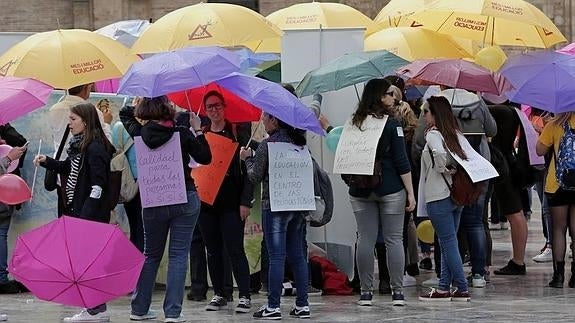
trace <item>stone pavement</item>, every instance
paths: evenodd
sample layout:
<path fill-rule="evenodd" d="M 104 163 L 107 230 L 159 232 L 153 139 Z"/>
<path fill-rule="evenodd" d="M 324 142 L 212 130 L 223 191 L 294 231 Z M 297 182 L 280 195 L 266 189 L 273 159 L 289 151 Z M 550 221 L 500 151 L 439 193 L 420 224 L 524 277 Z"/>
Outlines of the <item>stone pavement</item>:
<path fill-rule="evenodd" d="M 465 321 L 480 322 L 575 322 L 575 288 L 553 289 L 546 286 L 552 275 L 552 263 L 536 264 L 531 259 L 544 244 L 539 213 L 535 212 L 529 226 L 529 234 L 527 256 L 527 276 L 509 277 L 492 275 L 492 282 L 482 289 L 471 288 L 472 301 L 468 303 L 426 303 L 418 301 L 416 296 L 426 288 L 420 286 L 405 288 L 406 307 L 391 307 L 391 297 L 374 295 L 374 307 L 360 307 L 355 304 L 359 296 L 318 296 L 310 297 L 312 320 L 318 322 L 439 322 L 444 321 L 461 322 Z M 77 309 L 34 299 L 30 293 L 17 295 L 0 295 L 0 310 L 9 314 L 9 322 L 60 322 L 63 317 L 75 313 Z M 233 306 L 219 312 L 204 312 L 205 303 L 201 303 L 184 300 L 184 314 L 189 322 L 252 322 L 251 314 L 233 314 Z M 494 264 L 498 267 L 505 265 L 511 254 L 510 231 L 491 231 L 494 242 Z M 129 297 L 123 297 L 109 304 L 109 311 L 113 322 L 129 322 Z M 293 321 L 287 314 L 294 301 L 294 297 L 284 297 L 282 308 L 285 321 Z M 163 293 L 159 291 L 154 294 L 153 309 L 161 310 Z M 266 298 L 261 294 L 252 296 L 254 309 L 265 303 Z M 419 283 L 433 276 L 433 272 L 425 272 L 417 278 Z M 570 265 L 565 270 L 569 272 Z"/>

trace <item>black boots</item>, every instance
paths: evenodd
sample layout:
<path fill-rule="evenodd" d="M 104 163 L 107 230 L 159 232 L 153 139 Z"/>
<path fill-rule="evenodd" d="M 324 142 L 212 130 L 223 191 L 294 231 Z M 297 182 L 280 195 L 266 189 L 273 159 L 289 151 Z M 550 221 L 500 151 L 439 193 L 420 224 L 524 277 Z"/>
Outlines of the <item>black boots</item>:
<path fill-rule="evenodd" d="M 575 261 L 574 261 L 572 262 L 571 263 L 571 276 L 569 280 L 568 285 L 570 288 L 574 288 L 575 286 Z"/>
<path fill-rule="evenodd" d="M 549 283 L 549 286 L 555 288 L 563 288 L 564 280 L 564 271 L 565 263 L 564 261 L 562 262 L 554 262 L 553 267 L 554 265 L 554 271 L 552 279 Z M 570 288 L 573 278 L 573 276 L 570 280 Z"/>

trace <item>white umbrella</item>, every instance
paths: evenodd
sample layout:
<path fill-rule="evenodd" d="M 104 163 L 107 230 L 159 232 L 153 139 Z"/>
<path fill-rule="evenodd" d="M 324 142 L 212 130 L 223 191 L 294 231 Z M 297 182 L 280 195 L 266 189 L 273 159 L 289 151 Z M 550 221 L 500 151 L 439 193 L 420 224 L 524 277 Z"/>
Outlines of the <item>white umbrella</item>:
<path fill-rule="evenodd" d="M 133 44 L 139 37 L 151 24 L 148 20 L 127 20 L 125 21 L 120 21 L 106 26 L 99 29 L 95 31 L 97 33 L 113 39 L 123 44 L 128 47 L 131 47 Z"/>

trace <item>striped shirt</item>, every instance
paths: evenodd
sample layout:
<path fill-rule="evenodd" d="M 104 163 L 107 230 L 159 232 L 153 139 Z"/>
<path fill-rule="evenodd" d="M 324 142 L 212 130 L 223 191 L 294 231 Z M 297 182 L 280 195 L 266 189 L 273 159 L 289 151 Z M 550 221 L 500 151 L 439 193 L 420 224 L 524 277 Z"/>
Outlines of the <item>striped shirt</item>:
<path fill-rule="evenodd" d="M 77 154 L 79 155 L 77 155 L 71 159 L 71 170 L 67 180 L 66 187 L 67 204 L 71 204 L 74 196 L 74 191 L 77 183 L 80 167 L 81 155 Z"/>

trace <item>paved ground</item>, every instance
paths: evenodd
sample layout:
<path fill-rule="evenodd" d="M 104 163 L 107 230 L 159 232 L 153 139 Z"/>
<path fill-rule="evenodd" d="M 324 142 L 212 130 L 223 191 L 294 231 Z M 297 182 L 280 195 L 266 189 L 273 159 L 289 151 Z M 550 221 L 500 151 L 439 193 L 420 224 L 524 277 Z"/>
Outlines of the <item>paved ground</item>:
<path fill-rule="evenodd" d="M 473 300 L 469 303 L 430 304 L 417 301 L 417 295 L 426 288 L 420 286 L 405 288 L 407 306 L 402 308 L 392 307 L 390 296 L 376 296 L 374 307 L 360 307 L 354 304 L 358 297 L 319 296 L 310 298 L 313 322 L 383 322 L 388 321 L 411 322 L 465 321 L 482 322 L 575 322 L 575 288 L 553 289 L 546 286 L 552 274 L 551 264 L 537 264 L 530 260 L 543 245 L 539 215 L 535 214 L 529 225 L 530 229 L 527 256 L 527 275 L 523 277 L 504 277 L 492 275 L 492 282 L 482 289 L 471 289 Z M 30 294 L 0 295 L 0 308 L 8 313 L 10 322 L 59 322 L 63 317 L 74 313 L 76 309 L 37 300 Z M 184 314 L 190 322 L 252 322 L 251 315 L 238 315 L 233 313 L 232 306 L 229 310 L 217 312 L 204 312 L 204 303 L 191 302 L 184 300 Z M 498 267 L 506 264 L 510 254 L 510 231 L 492 231 L 494 242 L 494 262 Z M 110 303 L 109 310 L 113 322 L 129 322 L 129 298 L 125 297 Z M 285 320 L 292 321 L 287 315 L 294 298 L 284 298 L 282 307 Z M 152 308 L 161 309 L 162 293 L 156 291 Z M 253 295 L 254 308 L 266 302 L 264 295 Z M 431 277 L 433 273 L 427 272 L 418 277 L 419 283 Z"/>

